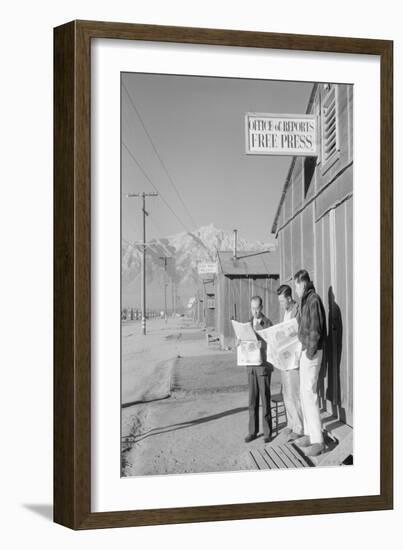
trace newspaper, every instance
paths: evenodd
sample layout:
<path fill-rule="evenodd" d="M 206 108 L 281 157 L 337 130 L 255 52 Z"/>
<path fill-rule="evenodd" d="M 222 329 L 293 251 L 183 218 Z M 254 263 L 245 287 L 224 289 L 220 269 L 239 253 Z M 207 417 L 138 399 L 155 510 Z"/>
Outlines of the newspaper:
<path fill-rule="evenodd" d="M 233 327 L 236 337 L 240 342 L 237 348 L 237 362 L 238 366 L 257 366 L 262 364 L 262 359 L 260 345 L 255 332 L 252 327 L 250 322 L 242 323 L 232 320 Z"/>
<path fill-rule="evenodd" d="M 242 323 L 232 320 L 233 329 L 237 338 L 242 341 L 257 341 L 257 337 L 255 331 L 254 331 L 250 322 Z"/>
<path fill-rule="evenodd" d="M 271 363 L 277 368 L 281 370 L 288 370 L 298 368 L 299 364 L 299 360 L 301 353 L 301 344 L 298 338 L 298 325 L 296 318 L 277 324 L 269 328 L 259 331 L 259 335 L 267 342 L 267 361 Z"/>

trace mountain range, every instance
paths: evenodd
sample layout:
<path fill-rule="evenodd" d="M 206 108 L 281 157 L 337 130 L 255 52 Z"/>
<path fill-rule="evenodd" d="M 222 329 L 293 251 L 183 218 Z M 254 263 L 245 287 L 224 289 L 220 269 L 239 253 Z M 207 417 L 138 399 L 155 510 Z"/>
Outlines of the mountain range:
<path fill-rule="evenodd" d="M 172 294 L 171 287 L 175 286 L 178 301 L 182 304 L 186 304 L 189 298 L 196 293 L 199 279 L 196 265 L 200 262 L 211 262 L 215 261 L 217 251 L 227 251 L 233 249 L 233 232 L 216 228 L 213 223 L 191 232 L 183 232 L 170 236 L 152 240 L 148 242 L 146 259 L 147 301 L 150 309 L 163 309 L 164 299 L 164 282 L 168 283 L 170 296 Z M 140 280 L 142 252 L 142 244 L 130 243 L 122 240 L 122 307 L 140 307 Z M 273 244 L 260 241 L 249 241 L 238 236 L 237 251 L 267 250 L 276 248 Z"/>

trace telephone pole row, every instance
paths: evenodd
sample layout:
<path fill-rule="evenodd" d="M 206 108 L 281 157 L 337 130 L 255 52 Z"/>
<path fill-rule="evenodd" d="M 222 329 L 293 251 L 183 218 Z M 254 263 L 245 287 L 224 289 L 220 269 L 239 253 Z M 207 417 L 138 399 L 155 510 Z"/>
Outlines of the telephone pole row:
<path fill-rule="evenodd" d="M 158 193 L 154 192 L 147 193 L 143 192 L 141 193 L 127 194 L 126 196 L 127 198 L 138 197 L 136 198 L 142 197 L 143 226 L 142 257 L 142 275 L 141 284 L 142 306 L 142 329 L 143 335 L 146 335 L 146 216 L 148 216 L 148 212 L 146 210 L 146 197 L 154 197 L 158 196 Z"/>

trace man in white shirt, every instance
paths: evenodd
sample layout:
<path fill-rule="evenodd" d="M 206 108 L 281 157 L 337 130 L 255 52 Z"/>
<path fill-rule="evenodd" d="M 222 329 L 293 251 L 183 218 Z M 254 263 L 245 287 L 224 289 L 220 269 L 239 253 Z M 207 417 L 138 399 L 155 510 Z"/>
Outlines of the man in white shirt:
<path fill-rule="evenodd" d="M 300 397 L 300 378 L 299 367 L 285 371 L 281 371 L 282 392 L 287 416 L 287 426 L 284 431 L 288 434 L 288 441 L 293 441 L 304 435 L 303 426 L 303 418 Z M 293 300 L 291 286 L 284 284 L 277 289 L 277 293 L 280 305 L 284 311 L 283 322 L 297 317 L 298 312 L 298 304 Z"/>

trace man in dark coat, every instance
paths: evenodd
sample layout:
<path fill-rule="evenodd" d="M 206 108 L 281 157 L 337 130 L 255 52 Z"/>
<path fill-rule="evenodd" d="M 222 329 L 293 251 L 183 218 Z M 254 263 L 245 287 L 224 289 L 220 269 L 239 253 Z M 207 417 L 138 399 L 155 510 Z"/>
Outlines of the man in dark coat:
<path fill-rule="evenodd" d="M 304 427 L 304 438 L 297 440 L 298 445 L 306 447 L 305 454 L 309 456 L 316 456 L 322 453 L 324 445 L 321 423 L 317 390 L 317 384 L 322 361 L 326 332 L 326 323 L 324 307 L 321 299 L 317 293 L 307 271 L 302 269 L 293 276 L 297 295 L 301 299 L 298 320 L 299 327 L 298 336 L 302 346 L 300 361 L 300 390 Z"/>
<path fill-rule="evenodd" d="M 272 322 L 262 313 L 263 305 L 262 300 L 260 296 L 254 296 L 251 300 L 251 309 L 252 317 L 250 320 L 252 327 L 256 333 L 261 351 L 261 365 L 252 366 L 248 366 L 249 406 L 249 433 L 245 438 L 245 442 L 249 442 L 256 439 L 259 429 L 259 399 L 262 403 L 262 419 L 264 440 L 266 443 L 270 441 L 272 436 L 271 394 L 270 390 L 271 378 L 273 367 L 267 360 L 266 354 L 267 344 L 259 334 L 259 331 L 272 326 Z"/>

